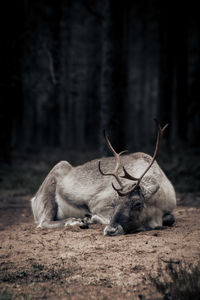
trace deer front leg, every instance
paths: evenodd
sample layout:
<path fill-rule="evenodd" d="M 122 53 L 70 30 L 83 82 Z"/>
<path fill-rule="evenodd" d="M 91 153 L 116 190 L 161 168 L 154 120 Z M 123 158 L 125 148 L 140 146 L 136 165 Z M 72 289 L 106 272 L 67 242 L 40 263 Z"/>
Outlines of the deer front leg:
<path fill-rule="evenodd" d="M 109 223 L 108 219 L 105 218 L 97 215 L 86 214 L 84 218 L 68 218 L 65 223 L 65 226 L 69 225 L 72 226 L 76 226 L 76 225 L 83 229 L 88 229 L 90 224 L 107 224 Z"/>
<path fill-rule="evenodd" d="M 60 228 L 66 226 L 81 226 L 79 227 L 84 228 L 85 225 L 84 220 L 71 217 L 72 218 L 68 218 L 61 220 L 56 220 L 54 221 L 50 220 L 46 220 L 42 222 L 38 225 L 38 228 L 45 228 L 49 229 Z"/>

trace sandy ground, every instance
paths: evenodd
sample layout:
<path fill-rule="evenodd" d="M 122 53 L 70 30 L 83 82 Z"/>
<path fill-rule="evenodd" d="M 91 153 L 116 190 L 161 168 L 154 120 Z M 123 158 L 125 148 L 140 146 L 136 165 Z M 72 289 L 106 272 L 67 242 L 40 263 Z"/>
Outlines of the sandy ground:
<path fill-rule="evenodd" d="M 3 197 L 0 202 L 0 283 L 1 293 L 5 293 L 10 300 L 9 295 L 16 299 L 162 299 L 149 281 L 149 274 L 156 275 L 158 265 L 164 266 L 171 258 L 173 261 L 198 262 L 200 255 L 200 194 L 183 194 L 178 196 L 178 206 L 175 211 L 176 224 L 171 228 L 113 237 L 103 237 L 103 225 L 91 225 L 89 229 L 81 229 L 77 227 L 54 230 L 38 229 L 34 223 L 30 207 L 30 197 L 22 196 Z"/>

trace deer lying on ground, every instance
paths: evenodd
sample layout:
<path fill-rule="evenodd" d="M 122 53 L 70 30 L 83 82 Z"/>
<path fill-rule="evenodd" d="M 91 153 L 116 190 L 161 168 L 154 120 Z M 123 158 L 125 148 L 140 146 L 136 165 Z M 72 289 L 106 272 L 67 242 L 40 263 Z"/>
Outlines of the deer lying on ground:
<path fill-rule="evenodd" d="M 55 166 L 46 177 L 32 201 L 32 208 L 35 221 L 40 228 L 55 228 L 68 225 L 78 225 L 84 228 L 87 224 L 98 223 L 106 224 L 104 231 L 104 235 L 112 236 L 126 233 L 159 228 L 162 226 L 171 226 L 174 222 L 174 218 L 171 212 L 176 205 L 176 200 L 174 188 L 155 160 L 158 153 L 162 135 L 167 125 L 162 128 L 157 122 L 158 129 L 157 140 L 153 157 L 141 152 L 121 156 L 124 151 L 118 154 L 113 148 L 107 136 L 105 135 L 106 142 L 114 157 L 103 158 L 100 160 L 96 159 L 79 166 L 73 167 L 66 161 L 62 161 Z M 112 182 L 113 176 L 116 181 L 115 186 Z M 115 187 L 117 182 L 119 187 Z"/>

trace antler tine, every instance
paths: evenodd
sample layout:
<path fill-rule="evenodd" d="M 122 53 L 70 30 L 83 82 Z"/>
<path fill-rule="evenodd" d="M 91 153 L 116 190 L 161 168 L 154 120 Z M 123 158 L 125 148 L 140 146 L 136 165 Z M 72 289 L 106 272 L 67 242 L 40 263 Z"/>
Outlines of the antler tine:
<path fill-rule="evenodd" d="M 126 192 L 117 191 L 120 196 L 125 196 L 127 195 L 136 189 L 139 185 L 141 181 L 145 174 L 146 174 L 153 164 L 157 156 L 160 146 L 160 144 L 163 133 L 167 127 L 168 125 L 167 123 L 162 129 L 157 119 L 154 119 L 155 122 L 158 129 L 156 144 L 155 150 L 151 161 L 149 165 L 139 178 L 136 178 L 132 176 L 123 168 L 125 175 L 122 177 L 133 181 L 137 181 L 137 183 L 133 185 L 131 189 Z"/>
<path fill-rule="evenodd" d="M 123 167 L 124 174 L 125 175 L 121 176 L 120 177 L 128 179 L 134 181 L 136 181 L 140 178 L 136 178 L 131 175 L 126 171 L 125 167 Z"/>
<path fill-rule="evenodd" d="M 123 187 L 122 183 L 119 177 L 118 172 L 120 165 L 120 155 L 125 152 L 127 152 L 127 150 L 125 150 L 119 153 L 116 152 L 112 146 L 107 135 L 106 134 L 105 129 L 104 132 L 104 137 L 109 148 L 113 154 L 116 160 L 116 164 L 114 169 L 113 172 L 107 173 L 103 172 L 101 169 L 101 164 L 99 160 L 98 166 L 99 170 L 102 175 L 107 176 L 111 175 L 115 177 L 115 178 L 119 184 L 121 188 L 120 189 Z"/>
<path fill-rule="evenodd" d="M 116 192 L 120 195 L 118 196 L 125 196 L 131 192 L 132 192 L 132 190 L 136 189 L 136 187 L 140 184 L 136 183 L 133 183 L 135 184 L 131 187 L 130 191 L 124 192 L 120 190 L 122 189 L 117 189 L 112 182 L 112 186 L 115 191 L 118 191 Z"/>
<path fill-rule="evenodd" d="M 167 128 L 168 124 L 166 124 L 162 129 L 158 121 L 156 120 L 158 119 L 154 119 L 155 122 L 158 128 L 157 138 L 156 142 L 156 146 L 152 159 L 151 163 L 149 165 L 142 175 L 140 177 L 140 182 L 141 180 L 145 174 L 146 174 L 153 164 L 156 158 L 159 151 L 161 139 L 164 131 Z"/>

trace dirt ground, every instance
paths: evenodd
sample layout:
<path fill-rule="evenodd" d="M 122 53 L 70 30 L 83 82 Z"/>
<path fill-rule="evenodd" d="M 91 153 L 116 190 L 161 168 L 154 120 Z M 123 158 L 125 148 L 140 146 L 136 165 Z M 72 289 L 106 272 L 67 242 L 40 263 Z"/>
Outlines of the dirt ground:
<path fill-rule="evenodd" d="M 200 193 L 178 195 L 178 205 L 175 211 L 176 224 L 171 228 L 113 237 L 103 237 L 103 225 L 91 225 L 89 229 L 72 228 L 68 227 L 56 230 L 38 229 L 34 223 L 30 207 L 30 196 L 21 196 L 3 197 L 0 202 L 0 277 L 1 299 L 162 299 L 150 282 L 149 274 L 155 275 L 159 264 L 164 266 L 171 258 L 173 261 L 198 262 L 200 255 Z"/>

